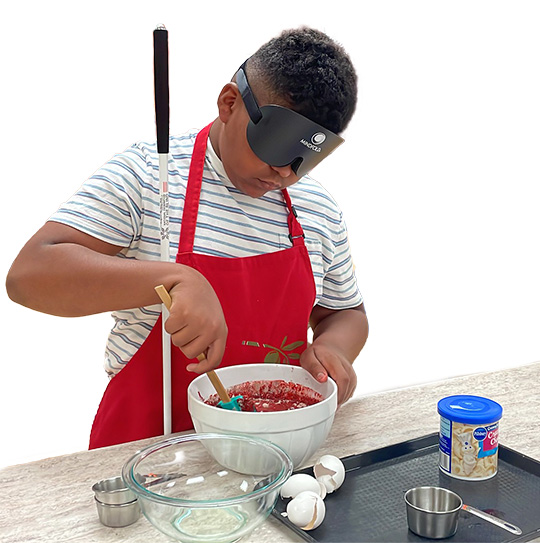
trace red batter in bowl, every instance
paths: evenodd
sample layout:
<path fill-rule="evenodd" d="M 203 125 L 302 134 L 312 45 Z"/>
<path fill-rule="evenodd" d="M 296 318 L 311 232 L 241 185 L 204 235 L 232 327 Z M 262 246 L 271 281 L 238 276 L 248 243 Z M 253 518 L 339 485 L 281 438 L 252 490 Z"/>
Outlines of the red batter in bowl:
<path fill-rule="evenodd" d="M 242 396 L 238 403 L 243 411 L 250 412 L 271 412 L 291 410 L 309 406 L 318 403 L 324 399 L 322 395 L 308 387 L 297 383 L 289 382 L 282 380 L 260 380 L 256 381 L 250 381 L 228 387 L 227 391 L 230 397 L 238 396 Z M 215 394 L 203 401 L 208 405 L 217 406 L 219 402 L 219 397 Z"/>

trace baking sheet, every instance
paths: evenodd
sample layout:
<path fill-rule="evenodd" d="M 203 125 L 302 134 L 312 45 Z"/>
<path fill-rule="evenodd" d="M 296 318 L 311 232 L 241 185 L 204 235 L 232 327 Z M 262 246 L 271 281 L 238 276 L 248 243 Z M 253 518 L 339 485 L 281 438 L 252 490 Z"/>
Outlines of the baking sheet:
<path fill-rule="evenodd" d="M 461 481 L 443 474 L 438 468 L 438 432 L 420 438 L 361 454 L 342 458 L 346 471 L 345 481 L 340 489 L 325 498 L 326 512 L 325 520 L 317 529 L 306 532 L 296 527 L 283 515 L 289 500 L 278 499 L 273 515 L 308 542 L 344 543 L 361 542 L 424 542 L 430 540 L 415 535 L 408 530 L 403 494 L 409 489 L 418 486 L 438 486 L 450 489 L 460 495 L 465 503 L 486 511 L 518 526 L 524 533 L 520 536 L 515 536 L 506 531 L 469 514 L 461 510 L 458 530 L 453 537 L 445 540 L 452 543 L 463 542 L 482 542 L 529 541 L 540 536 L 540 463 L 500 444 L 498 472 L 492 479 L 484 481 Z M 312 467 L 299 471 L 312 474 Z"/>

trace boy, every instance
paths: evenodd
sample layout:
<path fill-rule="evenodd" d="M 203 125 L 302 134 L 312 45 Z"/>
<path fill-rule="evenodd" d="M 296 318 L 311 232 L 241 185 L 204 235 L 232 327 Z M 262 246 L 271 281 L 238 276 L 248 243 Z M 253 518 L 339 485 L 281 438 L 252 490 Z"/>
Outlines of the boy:
<path fill-rule="evenodd" d="M 81 316 L 112 310 L 115 322 L 107 343 L 105 367 L 111 378 L 94 422 L 89 447 L 94 448 L 162 434 L 161 345 L 160 305 L 154 287 L 162 283 L 169 292 L 172 304 L 166 326 L 176 348 L 172 348 L 173 432 L 192 428 L 185 390 L 195 375 L 225 365 L 268 361 L 300 364 L 321 382 L 331 376 L 338 384 L 338 401 L 342 405 L 353 393 L 357 379 L 352 364 L 367 340 L 368 328 L 363 302 L 356 283 L 345 226 L 338 207 L 328 193 L 306 173 L 342 141 L 337 134 L 344 130 L 356 109 L 356 73 L 345 51 L 325 34 L 310 28 L 286 31 L 260 48 L 238 71 L 217 97 L 218 117 L 205 129 L 170 138 L 169 175 L 171 261 L 160 262 L 158 157 L 155 144 L 138 143 L 117 156 L 95 173 L 24 246 L 7 276 L 7 290 L 14 301 L 40 311 L 61 316 Z M 308 324 L 313 330 L 313 344 L 307 344 Z M 203 352 L 207 358 L 200 363 L 195 358 Z"/>

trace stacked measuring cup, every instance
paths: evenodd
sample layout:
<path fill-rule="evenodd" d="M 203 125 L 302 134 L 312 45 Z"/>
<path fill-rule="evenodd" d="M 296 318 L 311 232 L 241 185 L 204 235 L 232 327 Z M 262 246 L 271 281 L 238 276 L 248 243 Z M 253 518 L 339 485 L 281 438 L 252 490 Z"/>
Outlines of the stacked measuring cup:
<path fill-rule="evenodd" d="M 95 500 L 99 518 L 102 524 L 109 527 L 123 527 L 132 524 L 138 520 L 140 516 L 140 507 L 137 498 L 133 492 L 127 488 L 121 476 L 111 478 L 102 480 L 94 484 L 92 488 L 95 495 Z"/>

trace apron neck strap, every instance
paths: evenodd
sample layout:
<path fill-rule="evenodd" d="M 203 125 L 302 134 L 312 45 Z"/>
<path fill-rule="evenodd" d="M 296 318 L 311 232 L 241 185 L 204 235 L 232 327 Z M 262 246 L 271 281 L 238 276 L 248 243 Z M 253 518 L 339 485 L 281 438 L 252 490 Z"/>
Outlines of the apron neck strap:
<path fill-rule="evenodd" d="M 180 232 L 179 248 L 178 253 L 189 253 L 193 252 L 194 240 L 200 197 L 208 137 L 212 122 L 198 133 L 195 142 L 189 172 Z"/>
<path fill-rule="evenodd" d="M 189 172 L 181 225 L 178 253 L 189 253 L 193 252 L 194 239 L 198 212 L 204 167 L 208 138 L 212 122 L 198 133 L 195 142 Z M 286 189 L 282 189 L 282 193 L 289 213 L 288 218 L 289 238 L 293 246 L 300 245 L 304 245 L 304 234 L 300 224 L 297 219 L 297 214 Z"/>
<path fill-rule="evenodd" d="M 293 246 L 304 245 L 304 233 L 300 224 L 297 218 L 297 213 L 292 203 L 288 192 L 286 189 L 282 189 L 282 193 L 287 207 L 289 212 L 288 217 L 289 238 Z"/>

